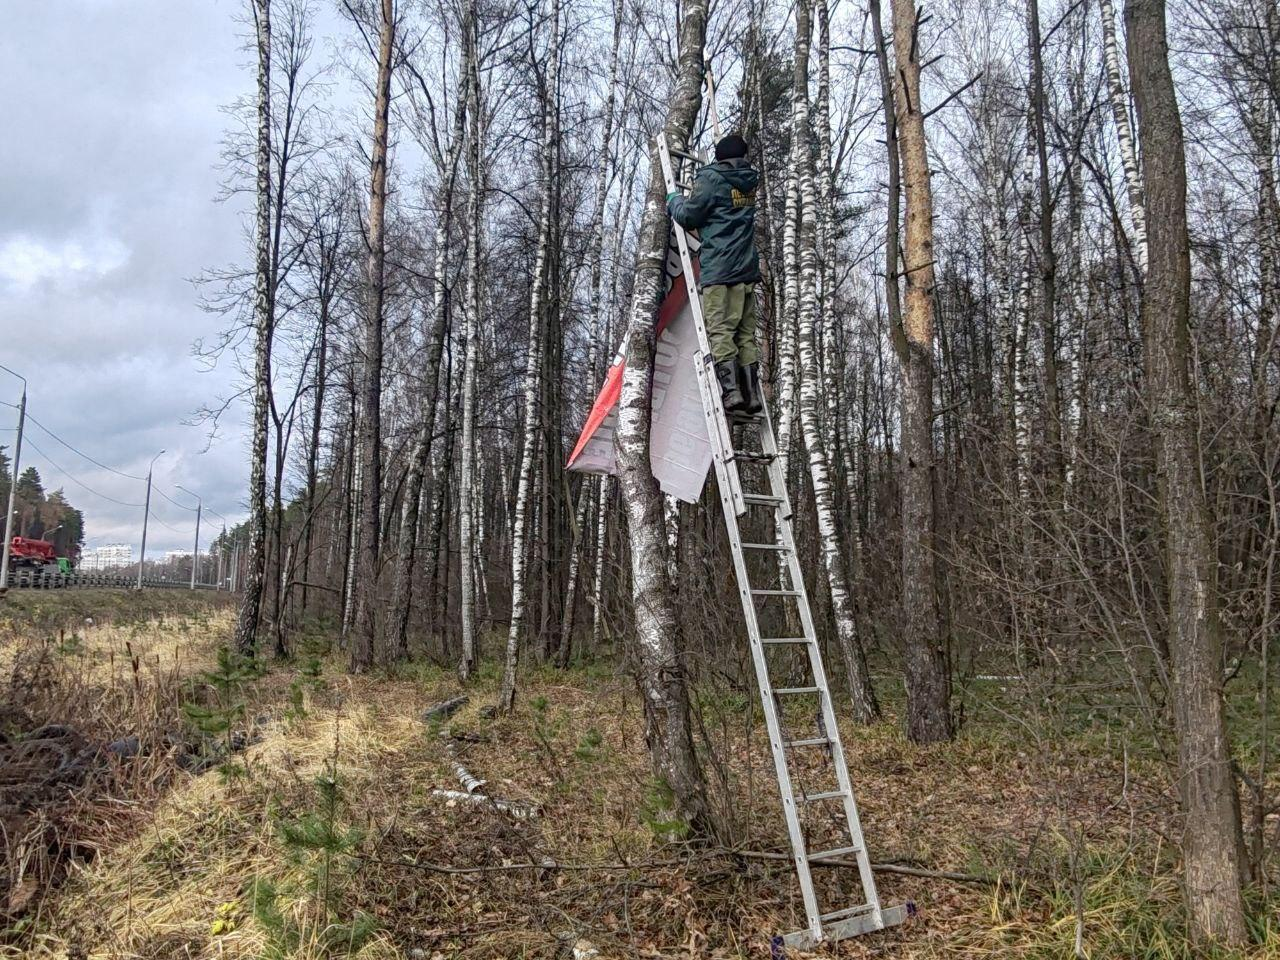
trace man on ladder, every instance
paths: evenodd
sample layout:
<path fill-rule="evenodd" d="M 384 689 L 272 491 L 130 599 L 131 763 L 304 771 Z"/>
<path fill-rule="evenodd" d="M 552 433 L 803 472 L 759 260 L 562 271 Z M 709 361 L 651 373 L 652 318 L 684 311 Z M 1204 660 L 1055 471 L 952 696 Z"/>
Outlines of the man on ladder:
<path fill-rule="evenodd" d="M 687 198 L 677 191 L 667 195 L 668 211 L 684 229 L 698 229 L 701 243 L 699 281 L 707 335 L 715 363 L 715 371 L 726 413 L 758 416 L 763 408 L 759 377 L 759 349 L 756 342 L 755 284 L 760 280 L 759 259 L 754 241 L 756 194 L 759 176 L 747 161 L 748 147 L 743 137 L 733 133 L 715 143 L 715 163 L 700 167 L 691 193 Z"/>

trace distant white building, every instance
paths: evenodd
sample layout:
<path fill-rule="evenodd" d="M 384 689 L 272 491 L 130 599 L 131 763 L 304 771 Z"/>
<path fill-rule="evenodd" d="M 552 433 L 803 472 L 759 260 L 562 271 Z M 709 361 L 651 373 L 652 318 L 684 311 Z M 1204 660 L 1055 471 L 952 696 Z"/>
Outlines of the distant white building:
<path fill-rule="evenodd" d="M 132 549 L 132 544 L 117 543 L 104 545 L 83 551 L 78 568 L 85 571 L 101 571 L 130 566 L 133 562 Z"/>
<path fill-rule="evenodd" d="M 171 563 L 179 561 L 188 560 L 191 555 L 191 551 L 182 550 L 169 550 L 164 553 L 164 563 Z"/>

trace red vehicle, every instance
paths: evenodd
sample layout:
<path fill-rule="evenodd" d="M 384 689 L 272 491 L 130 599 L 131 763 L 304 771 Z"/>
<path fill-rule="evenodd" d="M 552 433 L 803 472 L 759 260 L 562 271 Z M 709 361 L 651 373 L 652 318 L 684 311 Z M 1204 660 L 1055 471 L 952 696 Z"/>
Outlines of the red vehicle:
<path fill-rule="evenodd" d="M 56 565 L 58 561 L 55 553 L 54 544 L 48 541 L 32 539 L 16 536 L 12 540 L 10 546 L 10 558 L 15 566 L 31 566 Z"/>

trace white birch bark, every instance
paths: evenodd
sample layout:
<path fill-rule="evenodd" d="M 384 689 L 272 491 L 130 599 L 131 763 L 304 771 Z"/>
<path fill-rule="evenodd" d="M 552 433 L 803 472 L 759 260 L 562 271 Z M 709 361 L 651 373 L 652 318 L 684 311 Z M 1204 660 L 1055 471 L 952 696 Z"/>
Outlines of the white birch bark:
<path fill-rule="evenodd" d="M 1064 381 L 1068 398 L 1065 428 L 1066 436 L 1066 498 L 1072 497 L 1076 474 L 1076 464 L 1080 454 L 1079 443 L 1083 415 L 1082 402 L 1081 359 L 1086 337 L 1085 329 L 1088 321 L 1085 304 L 1085 237 L 1083 229 L 1084 202 L 1083 164 L 1077 154 L 1068 157 L 1067 183 L 1068 211 L 1069 290 L 1068 295 L 1070 329 L 1064 340 Z M 1070 128 L 1075 130 L 1083 124 L 1087 104 L 1085 88 L 1085 64 L 1088 49 L 1082 39 L 1078 59 L 1074 64 L 1069 90 Z"/>
<path fill-rule="evenodd" d="M 599 479 L 596 492 L 596 517 L 594 577 L 592 585 L 592 650 L 598 650 L 602 638 L 603 618 L 604 577 L 606 553 L 608 517 L 608 508 L 612 488 L 610 482 L 611 478 L 607 475 L 601 475 Z"/>
<path fill-rule="evenodd" d="M 1034 138 L 1028 121 L 1026 148 L 1019 184 L 1019 205 L 1018 258 L 1019 277 L 1013 348 L 1012 368 L 1014 379 L 1013 404 L 1013 429 L 1016 487 L 1019 500 L 1025 504 L 1030 494 L 1030 449 L 1031 445 L 1029 404 L 1031 396 L 1030 332 L 1033 325 L 1032 279 L 1034 250 L 1031 240 L 1032 222 L 1032 204 L 1035 157 Z"/>
<path fill-rule="evenodd" d="M 465 61 L 469 122 L 468 154 L 469 184 L 467 203 L 466 282 L 463 337 L 465 348 L 463 383 L 460 479 L 459 486 L 460 544 L 461 655 L 458 670 L 462 682 L 469 679 L 477 661 L 475 621 L 474 505 L 473 500 L 475 390 L 480 339 L 481 287 L 481 240 L 483 228 L 482 196 L 484 188 L 482 121 L 480 115 L 476 35 L 477 25 L 475 7 L 473 3 L 468 11 Z"/>
<path fill-rule="evenodd" d="M 1145 203 L 1129 109 L 1129 98 L 1121 68 L 1113 0 L 1099 0 L 1103 37 L 1103 52 L 1111 112 L 1115 128 L 1125 180 L 1133 233 L 1133 250 L 1140 270 L 1145 277 L 1148 263 Z"/>
<path fill-rule="evenodd" d="M 818 0 L 815 7 L 818 42 L 817 86 L 813 135 L 817 142 L 816 200 L 817 264 L 817 309 L 822 317 L 834 316 L 836 297 L 836 276 L 834 260 L 834 171 L 832 167 L 830 90 L 830 35 L 828 6 L 824 0 Z M 840 454 L 837 380 L 839 376 L 840 362 L 834 326 L 819 324 L 817 330 L 819 367 L 821 376 L 823 404 L 822 433 L 825 447 L 838 463 Z"/>
<path fill-rule="evenodd" d="M 777 444 L 784 475 L 788 474 L 789 457 L 793 427 L 796 391 L 795 331 L 799 297 L 799 260 L 798 249 L 799 193 L 793 154 L 788 166 L 783 233 L 783 291 L 781 315 L 777 335 L 779 390 Z"/>
<path fill-rule="evenodd" d="M 353 510 L 347 546 L 347 565 L 349 572 L 345 585 L 346 591 L 342 632 L 344 636 L 349 635 L 354 622 L 356 563 L 360 548 L 360 524 Z M 353 475 L 351 486 L 351 504 L 359 504 L 363 495 L 363 464 L 359 455 L 352 455 Z M 360 414 L 358 405 L 353 405 L 354 416 L 351 421 L 352 434 L 348 441 L 354 448 L 356 425 Z"/>
<path fill-rule="evenodd" d="M 615 491 L 614 478 L 603 474 L 599 479 L 597 498 L 595 572 L 592 588 L 593 604 L 592 646 L 598 650 L 603 634 L 603 612 L 609 507 Z M 620 311 L 619 287 L 621 274 L 620 267 L 625 229 L 624 211 L 630 208 L 634 200 L 637 177 L 633 170 L 626 180 L 626 189 L 617 196 L 612 216 L 613 230 L 610 256 L 609 311 L 605 318 L 603 336 L 605 342 L 612 343 L 615 335 L 615 321 Z"/>
<path fill-rule="evenodd" d="M 604 274 L 603 252 L 604 228 L 612 162 L 612 145 L 622 24 L 622 0 L 613 0 L 613 28 L 606 99 L 602 121 L 601 149 L 596 177 L 591 236 L 586 256 L 590 271 L 590 323 L 588 337 L 588 382 L 594 390 L 601 381 L 601 361 L 606 311 L 610 308 L 603 296 Z M 591 500 L 601 503 L 605 479 L 604 475 L 587 481 L 582 490 L 574 527 L 564 613 L 561 645 L 556 659 L 560 666 L 566 666 L 571 655 L 572 629 L 580 575 L 581 554 L 590 541 L 587 535 L 587 524 Z M 593 617 L 593 639 L 598 629 L 598 612 Z M 616 263 L 612 269 L 616 276 Z"/>
<path fill-rule="evenodd" d="M 498 709 L 507 713 L 514 707 L 519 650 L 526 614 L 527 523 L 536 459 L 539 416 L 539 398 L 542 391 L 541 376 L 543 344 L 543 300 L 552 227 L 552 179 L 556 172 L 557 137 L 555 100 L 557 95 L 560 25 L 560 0 L 551 0 L 551 33 L 547 56 L 546 85 L 544 93 L 540 166 L 543 182 L 539 216 L 539 230 L 530 295 L 529 340 L 524 382 L 523 452 L 520 465 L 512 537 L 512 605 Z"/>
<path fill-rule="evenodd" d="M 486 467 L 487 461 L 482 443 L 477 450 L 474 471 L 475 475 L 472 502 L 473 526 L 474 533 L 472 554 L 474 571 L 475 605 L 485 619 L 491 616 L 484 561 L 485 547 L 488 540 L 488 511 L 486 507 L 485 498 L 488 487 L 486 480 Z"/>
<path fill-rule="evenodd" d="M 679 539 L 680 527 L 679 502 L 674 496 L 664 495 L 663 501 L 667 543 L 667 556 L 668 575 L 674 587 L 679 581 Z"/>
<path fill-rule="evenodd" d="M 855 719 L 866 724 L 879 714 L 856 628 L 853 600 L 845 567 L 845 549 L 836 522 L 829 463 L 820 426 L 821 378 L 816 348 L 817 340 L 816 322 L 818 277 L 817 248 L 818 239 L 817 204 L 813 163 L 809 147 L 808 73 L 811 30 L 809 0 L 797 0 L 792 123 L 792 166 L 796 170 L 801 226 L 798 256 L 800 271 L 798 280 L 799 414 L 814 494 L 821 550 L 836 624 L 838 645 L 846 668 Z"/>
<path fill-rule="evenodd" d="M 649 181 L 637 240 L 637 253 L 616 436 L 620 485 L 627 518 L 631 552 L 633 613 L 635 621 L 635 659 L 645 707 L 646 732 L 653 772 L 671 801 L 671 809 L 662 813 L 687 824 L 692 835 L 715 833 L 703 772 L 692 739 L 689 698 L 679 640 L 679 620 L 665 560 L 666 549 L 662 496 L 650 466 L 651 387 L 655 339 L 654 322 L 661 300 L 670 227 L 660 166 L 655 149 L 650 151 Z M 674 146 L 685 147 L 700 108 L 708 0 L 685 0 L 679 27 L 679 55 L 676 85 L 670 96 L 662 134 Z"/>
<path fill-rule="evenodd" d="M 590 270 L 591 314 L 588 365 L 590 380 L 593 389 L 599 384 L 601 372 L 599 367 L 606 306 L 602 293 L 604 274 L 602 258 L 607 197 L 610 177 L 618 71 L 619 51 L 622 28 L 622 0 L 613 0 L 613 30 L 607 93 L 602 122 L 601 149 L 596 177 L 591 239 L 588 246 L 587 261 Z"/>
<path fill-rule="evenodd" d="M 401 658 L 408 658 L 408 635 L 423 499 L 422 494 L 429 471 L 439 400 L 439 381 L 448 316 L 447 273 L 449 262 L 449 230 L 453 217 L 453 193 L 457 172 L 465 147 L 467 103 L 471 77 L 468 47 L 464 40 L 460 73 L 463 85 L 455 109 L 446 157 L 437 157 L 441 179 L 439 192 L 441 204 L 434 236 L 434 258 L 429 310 L 430 322 L 425 333 L 428 348 L 419 405 L 419 430 L 412 452 L 402 508 L 400 555 L 394 583 L 392 643 Z"/>

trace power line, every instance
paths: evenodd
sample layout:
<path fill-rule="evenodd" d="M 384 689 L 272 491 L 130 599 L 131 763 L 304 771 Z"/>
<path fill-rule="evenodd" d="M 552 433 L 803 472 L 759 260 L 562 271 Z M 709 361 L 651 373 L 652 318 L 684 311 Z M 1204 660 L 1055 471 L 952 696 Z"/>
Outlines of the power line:
<path fill-rule="evenodd" d="M 193 513 L 197 512 L 197 508 L 193 508 L 180 503 L 176 501 L 168 495 L 157 485 L 153 481 L 152 489 L 161 496 L 175 506 Z"/>
<path fill-rule="evenodd" d="M 133 508 L 144 508 L 143 504 L 124 502 L 99 492 L 81 481 L 55 462 L 32 441 L 28 439 L 29 445 L 53 467 L 73 482 L 91 494 L 118 505 Z"/>
<path fill-rule="evenodd" d="M 171 526 L 157 516 L 154 512 L 150 512 L 150 519 L 176 534 L 181 534 L 185 531 L 180 531 Z"/>
<path fill-rule="evenodd" d="M 36 419 L 29 411 L 26 418 L 59 443 L 79 456 L 101 468 L 125 478 L 145 483 L 146 478 L 128 474 L 102 463 L 76 448 L 55 434 Z"/>
<path fill-rule="evenodd" d="M 128 503 L 101 493 L 77 478 L 47 455 L 37 444 L 29 440 L 29 445 L 49 464 L 71 481 L 91 494 L 109 502 L 125 507 L 147 509 L 144 504 Z M 126 478 L 137 479 L 99 463 L 63 441 L 42 425 L 37 423 L 41 429 L 68 448 L 101 467 Z M 183 533 L 161 519 L 148 509 L 148 517 L 175 534 Z"/>
<path fill-rule="evenodd" d="M 67 442 L 53 432 L 28 412 L 25 417 L 46 434 L 67 449 L 96 466 L 120 477 L 139 482 L 146 482 L 147 478 L 129 474 L 103 463 Z M 144 504 L 130 503 L 105 495 L 90 487 L 55 462 L 32 441 L 28 440 L 29 444 L 51 465 L 74 483 L 95 496 L 112 503 L 127 507 L 145 508 Z M 153 482 L 152 489 L 171 504 L 188 512 L 195 513 L 198 508 L 193 508 L 176 501 Z M 153 511 L 149 511 L 149 516 L 170 531 L 176 533 L 181 532 L 163 521 Z M 1 402 L 16 409 L 17 405 Z M 16 428 L 2 428 L 6 430 L 16 430 Z"/>

